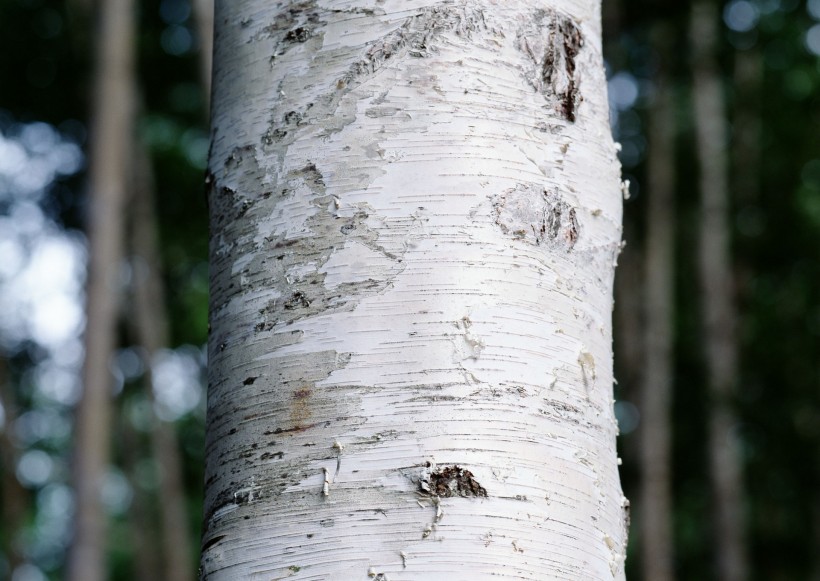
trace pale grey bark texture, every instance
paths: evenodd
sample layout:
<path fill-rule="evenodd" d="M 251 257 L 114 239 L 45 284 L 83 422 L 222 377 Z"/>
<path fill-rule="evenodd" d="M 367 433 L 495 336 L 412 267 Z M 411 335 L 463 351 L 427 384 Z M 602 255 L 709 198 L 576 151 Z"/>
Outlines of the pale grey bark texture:
<path fill-rule="evenodd" d="M 744 493 L 741 450 L 736 431 L 737 420 L 734 408 L 738 374 L 737 315 L 733 295 L 733 275 L 730 242 L 730 210 L 727 145 L 728 131 L 720 76 L 716 61 L 719 15 L 713 2 L 697 2 L 692 7 L 690 32 L 694 61 L 693 101 L 700 178 L 699 261 L 705 357 L 710 395 L 708 442 L 715 518 L 717 577 L 723 581 L 742 581 L 748 578 L 749 570 L 745 538 Z"/>
<path fill-rule="evenodd" d="M 212 116 L 213 136 L 208 178 L 211 224 L 211 322 L 205 516 L 201 566 L 205 579 L 425 579 L 623 579 L 627 506 L 618 479 L 612 399 L 611 321 L 613 272 L 621 238 L 621 191 L 615 147 L 610 136 L 600 42 L 600 6 L 597 1 L 423 0 L 265 2 L 217 2 Z"/>
<path fill-rule="evenodd" d="M 673 354 L 675 198 L 675 135 L 676 119 L 674 97 L 665 72 L 662 68 L 656 77 L 654 100 L 650 110 L 647 182 L 648 207 L 646 231 L 644 363 L 640 404 L 641 420 L 639 434 L 641 478 L 640 514 L 641 532 L 641 556 L 643 579 L 655 581 L 671 581 L 674 577 L 673 566 L 674 556 L 673 551 L 671 459 L 672 417 L 671 411 Z M 653 33 L 654 43 L 663 58 L 670 34 L 668 28 L 659 26 Z"/>
<path fill-rule="evenodd" d="M 83 391 L 75 416 L 72 472 L 75 497 L 75 526 L 66 575 L 69 581 L 103 581 L 106 577 L 106 521 L 101 495 L 109 460 L 111 437 L 112 389 L 113 383 L 109 365 L 116 342 L 116 325 L 118 316 L 119 270 L 123 252 L 123 205 L 126 193 L 134 111 L 134 29 L 133 0 L 106 0 L 100 3 L 100 26 L 96 51 L 96 64 L 89 164 L 89 268 L 87 286 L 87 319 L 85 331 L 85 356 L 83 370 Z"/>

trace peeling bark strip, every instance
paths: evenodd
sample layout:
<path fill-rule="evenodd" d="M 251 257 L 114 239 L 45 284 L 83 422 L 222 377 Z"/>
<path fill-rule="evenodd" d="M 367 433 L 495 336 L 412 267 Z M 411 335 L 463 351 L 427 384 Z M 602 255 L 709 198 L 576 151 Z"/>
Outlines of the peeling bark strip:
<path fill-rule="evenodd" d="M 572 20 L 553 11 L 539 10 L 533 19 L 527 22 L 519 31 L 517 37 L 517 48 L 525 53 L 532 62 L 524 74 L 528 82 L 536 91 L 544 94 L 556 111 L 567 121 L 575 122 L 577 107 L 582 99 L 579 89 L 581 76 L 575 61 L 584 43 L 580 30 Z"/>
<path fill-rule="evenodd" d="M 609 129 L 596 0 L 444 0 L 312 1 L 228 0 L 217 3 L 212 116 L 213 136 L 208 175 L 211 227 L 209 376 L 202 567 L 204 579 L 419 579 L 622 580 L 626 538 L 615 448 L 616 427 L 612 405 L 611 307 L 614 262 L 620 247 L 620 175 Z M 581 109 L 576 87 L 582 74 L 585 93 Z"/>

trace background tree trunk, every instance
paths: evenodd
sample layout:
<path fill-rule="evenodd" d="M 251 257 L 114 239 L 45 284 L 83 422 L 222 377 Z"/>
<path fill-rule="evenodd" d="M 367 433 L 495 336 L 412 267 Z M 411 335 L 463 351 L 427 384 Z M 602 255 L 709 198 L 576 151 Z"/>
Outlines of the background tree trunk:
<path fill-rule="evenodd" d="M 160 554 L 162 545 L 155 518 L 156 506 L 155 497 L 143 489 L 138 480 L 139 464 L 144 454 L 142 435 L 134 427 L 121 405 L 120 410 L 120 434 L 124 470 L 128 476 L 133 488 L 133 499 L 129 507 L 130 543 L 133 549 L 133 578 L 137 581 L 160 581 L 166 579 L 161 573 Z"/>
<path fill-rule="evenodd" d="M 133 0 L 107 0 L 100 3 L 100 28 L 97 50 L 97 62 L 89 160 L 89 269 L 87 287 L 87 320 L 85 332 L 84 388 L 82 397 L 77 406 L 74 430 L 74 451 L 72 472 L 75 495 L 76 526 L 70 552 L 67 577 L 70 581 L 102 581 L 106 578 L 105 547 L 105 515 L 100 495 L 108 464 L 111 444 L 112 382 L 109 364 L 115 346 L 120 265 L 123 252 L 123 222 L 122 207 L 125 199 L 134 111 L 134 31 Z"/>
<path fill-rule="evenodd" d="M 212 148 L 208 176 L 211 217 L 211 325 L 203 572 L 207 579 L 281 578 L 300 579 L 550 579 L 622 579 L 626 540 L 625 505 L 618 479 L 612 399 L 611 324 L 613 268 L 620 249 L 621 195 L 615 148 L 610 136 L 600 44 L 600 3 L 387 0 L 371 10 L 340 2 L 332 11 L 310 1 L 282 8 L 260 0 L 217 3 Z"/>
<path fill-rule="evenodd" d="M 138 342 L 145 349 L 147 374 L 145 380 L 146 396 L 154 404 L 154 385 L 152 369 L 157 355 L 161 350 L 169 348 L 170 340 L 165 305 L 164 285 L 161 274 L 161 263 L 154 198 L 154 179 L 148 152 L 138 143 L 133 194 L 133 210 L 130 214 L 131 221 L 135 319 Z M 155 414 L 151 438 L 153 454 L 160 471 L 159 494 L 163 565 L 163 579 L 167 581 L 186 581 L 194 578 L 193 551 L 191 544 L 185 491 L 178 439 L 173 425 Z"/>
<path fill-rule="evenodd" d="M 642 578 L 654 581 L 670 581 L 674 578 L 673 551 L 671 456 L 672 416 L 671 411 L 673 355 L 675 200 L 674 195 L 675 173 L 675 135 L 676 121 L 674 95 L 662 67 L 657 75 L 648 128 L 649 146 L 647 165 L 648 214 L 647 218 L 645 283 L 646 287 L 644 350 L 644 370 L 641 393 L 640 462 L 642 475 L 640 501 Z M 665 47 L 670 34 L 669 28 L 660 26 L 652 33 L 662 61 L 668 52 Z"/>
<path fill-rule="evenodd" d="M 13 575 L 14 570 L 25 561 L 20 538 L 30 505 L 30 495 L 18 480 L 16 471 L 19 458 L 18 444 L 13 432 L 18 416 L 18 407 L 8 371 L 7 360 L 0 355 L 0 410 L 2 410 L 2 423 L 0 423 L 0 473 L 3 477 L 0 481 L 0 490 L 2 490 L 0 514 L 3 525 L 0 548 L 5 559 L 9 577 Z"/>
<path fill-rule="evenodd" d="M 735 54 L 735 64 L 733 82 L 734 93 L 737 104 L 734 109 L 732 160 L 734 166 L 733 181 L 733 191 L 737 192 L 737 200 L 755 206 L 760 203 L 760 168 L 762 135 L 761 128 L 761 110 L 760 97 L 763 78 L 763 61 L 759 47 L 745 50 L 738 50 Z"/>
<path fill-rule="evenodd" d="M 716 54 L 718 13 L 712 2 L 698 2 L 693 5 L 690 33 L 694 59 L 694 78 L 693 95 L 697 150 L 700 169 L 701 208 L 699 230 L 699 260 L 705 352 L 708 382 L 711 394 L 709 418 L 709 457 L 715 508 L 716 555 L 719 579 L 723 581 L 741 581 L 748 578 L 748 560 L 746 552 L 741 449 L 735 431 L 736 421 L 734 403 L 738 372 L 737 319 L 733 295 L 733 282 L 730 243 L 730 212 L 727 153 L 728 137 L 720 77 L 717 67 Z"/>
<path fill-rule="evenodd" d="M 214 0 L 194 0 L 193 7 L 197 30 L 197 35 L 199 46 L 199 57 L 201 80 L 205 97 L 206 106 L 205 109 L 207 113 L 210 98 L 213 54 L 213 36 L 214 22 L 213 18 L 214 10 Z"/>

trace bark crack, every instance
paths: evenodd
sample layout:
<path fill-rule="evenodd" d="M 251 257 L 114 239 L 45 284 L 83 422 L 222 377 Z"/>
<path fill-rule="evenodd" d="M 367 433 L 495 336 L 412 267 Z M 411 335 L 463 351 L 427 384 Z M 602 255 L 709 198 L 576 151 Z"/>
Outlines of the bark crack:
<path fill-rule="evenodd" d="M 576 59 L 584 43 L 580 28 L 569 18 L 549 10 L 538 10 L 519 30 L 516 40 L 516 47 L 525 54 L 529 62 L 524 72 L 527 82 L 537 91 L 545 96 L 553 108 L 563 119 L 573 123 L 576 119 L 577 108 L 582 99 L 580 92 L 580 71 L 576 64 Z"/>

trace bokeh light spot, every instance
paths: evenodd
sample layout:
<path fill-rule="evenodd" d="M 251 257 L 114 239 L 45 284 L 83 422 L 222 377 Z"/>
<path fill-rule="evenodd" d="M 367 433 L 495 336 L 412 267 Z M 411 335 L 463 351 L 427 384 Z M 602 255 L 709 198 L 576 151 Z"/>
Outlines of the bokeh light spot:
<path fill-rule="evenodd" d="M 183 55 L 191 50 L 193 46 L 193 37 L 191 33 L 185 26 L 175 25 L 171 25 L 163 31 L 160 42 L 163 49 L 169 54 L 175 56 L 179 56 Z"/>
<path fill-rule="evenodd" d="M 726 5 L 724 9 L 723 16 L 724 21 L 728 28 L 734 31 L 741 32 L 746 32 L 751 30 L 756 26 L 759 19 L 759 12 L 757 7 L 747 0 L 733 0 Z"/>
<path fill-rule="evenodd" d="M 610 104 L 619 110 L 623 110 L 631 108 L 635 103 L 639 95 L 639 89 L 637 81 L 634 76 L 627 72 L 621 71 L 608 80 L 608 91 Z"/>
<path fill-rule="evenodd" d="M 805 38 L 805 46 L 814 55 L 820 56 L 820 24 L 816 24 L 807 31 Z"/>
<path fill-rule="evenodd" d="M 55 464 L 49 454 L 44 451 L 37 449 L 26 451 L 17 463 L 17 475 L 18 479 L 24 486 L 32 488 L 40 486 L 44 484 L 50 479 Z"/>

